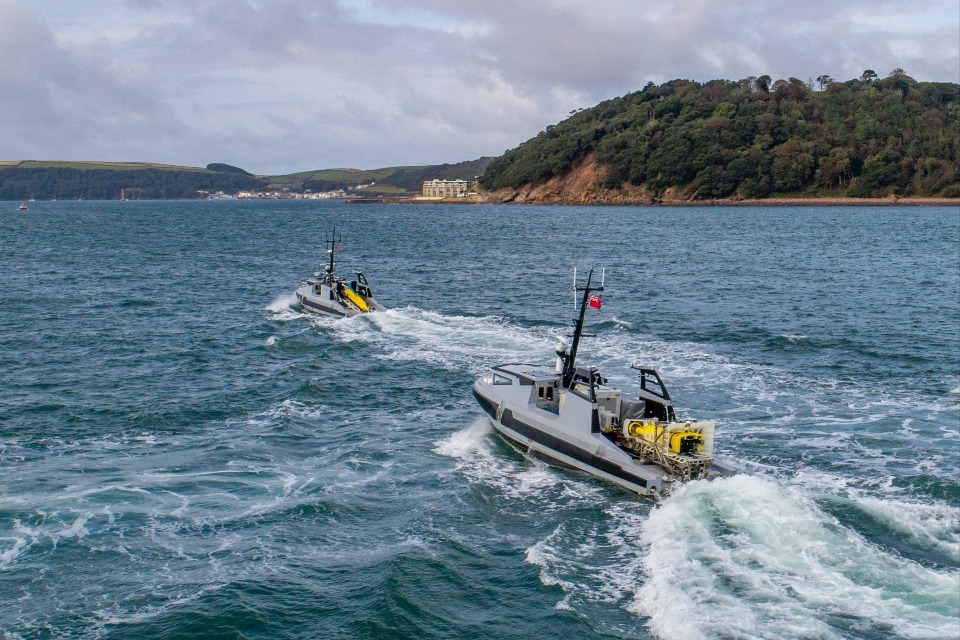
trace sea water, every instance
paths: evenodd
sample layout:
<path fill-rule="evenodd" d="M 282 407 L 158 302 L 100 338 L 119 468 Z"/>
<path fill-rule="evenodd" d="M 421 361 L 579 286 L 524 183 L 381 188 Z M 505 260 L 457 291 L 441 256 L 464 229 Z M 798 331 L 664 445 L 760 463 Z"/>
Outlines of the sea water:
<path fill-rule="evenodd" d="M 502 206 L 349 206 L 335 202 L 38 202 L 22 213 L 12 204 L 0 220 L 0 633 L 3 638 L 494 638 L 824 639 L 957 638 L 960 630 L 960 218 L 957 208 L 617 208 Z M 606 268 L 602 310 L 591 310 L 580 362 L 599 365 L 611 382 L 628 390 L 638 384 L 631 363 L 658 368 L 681 415 L 717 421 L 717 450 L 743 472 L 722 480 L 689 482 L 658 503 L 592 477 L 527 459 L 493 434 L 469 387 L 491 363 L 552 361 L 554 340 L 571 328 L 573 266 Z M 302 313 L 292 292 L 327 261 L 324 241 L 334 225 L 343 233 L 340 273 L 362 267 L 387 312 L 336 320 Z"/>

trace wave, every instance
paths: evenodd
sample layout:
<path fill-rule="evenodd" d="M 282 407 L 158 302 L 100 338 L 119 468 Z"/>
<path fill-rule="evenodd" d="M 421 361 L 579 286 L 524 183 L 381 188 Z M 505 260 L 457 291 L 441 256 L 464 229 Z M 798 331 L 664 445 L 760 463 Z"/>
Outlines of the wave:
<path fill-rule="evenodd" d="M 503 358 L 529 361 L 549 358 L 552 353 L 552 328 L 524 328 L 513 325 L 498 316 L 451 316 L 412 307 L 360 315 L 337 321 L 329 325 L 337 339 L 348 343 L 357 341 L 375 346 L 380 350 L 375 357 L 397 361 L 425 362 L 448 370 L 478 372 Z"/>
<path fill-rule="evenodd" d="M 579 472 L 565 472 L 534 459 L 527 458 L 502 439 L 489 437 L 494 432 L 487 418 L 479 418 L 464 429 L 455 432 L 435 443 L 434 453 L 456 459 L 455 471 L 467 477 L 471 483 L 493 489 L 498 496 L 513 502 L 534 499 L 537 503 L 537 508 L 541 513 L 568 507 L 572 504 L 590 504 L 602 495 L 603 484 L 592 482 L 588 476 Z"/>
<path fill-rule="evenodd" d="M 661 638 L 729 637 L 746 627 L 757 637 L 804 637 L 841 638 L 854 630 L 862 637 L 885 637 L 891 633 L 907 637 L 954 638 L 960 597 L 955 587 L 960 574 L 955 570 L 934 570 L 885 551 L 822 511 L 809 495 L 758 477 L 740 476 L 719 481 L 691 483 L 677 492 L 643 522 L 634 541 L 645 549 L 643 584 L 636 591 L 629 609 L 650 619 L 649 628 Z M 889 514 L 886 509 L 875 509 L 878 515 Z"/>
<path fill-rule="evenodd" d="M 273 320 L 280 321 L 287 321 L 305 317 L 305 313 L 296 310 L 298 303 L 295 293 L 286 293 L 280 295 L 263 308 L 273 314 Z"/>
<path fill-rule="evenodd" d="M 667 382 L 681 415 L 719 421 L 719 450 L 748 464 L 768 462 L 794 474 L 802 463 L 796 452 L 805 451 L 806 464 L 835 463 L 839 457 L 849 473 L 869 483 L 878 476 L 904 475 L 905 465 L 915 466 L 917 459 L 930 461 L 930 472 L 949 485 L 956 462 L 956 449 L 941 446 L 940 439 L 957 437 L 954 429 L 945 428 L 957 411 L 956 403 L 944 395 L 941 401 L 927 394 L 852 380 L 833 379 L 750 362 L 739 362 L 695 342 L 666 342 L 615 327 L 583 342 L 581 352 L 583 362 L 597 364 L 613 384 L 628 391 L 637 386 L 636 373 L 629 368 L 633 363 L 657 367 Z M 352 346 L 358 343 L 373 350 L 372 359 L 422 363 L 455 373 L 477 375 L 496 362 L 551 362 L 557 329 L 551 326 L 520 326 L 497 316 L 452 316 L 409 307 L 338 320 L 314 319 L 333 339 Z M 902 426 L 906 415 L 912 420 L 908 430 Z M 783 339 L 805 341 L 802 335 Z"/>
<path fill-rule="evenodd" d="M 923 503 L 890 497 L 879 498 L 871 495 L 863 495 L 855 489 L 847 494 L 818 499 L 820 505 L 843 522 L 894 553 L 921 561 L 927 565 L 960 569 L 960 508 L 937 502 Z"/>
<path fill-rule="evenodd" d="M 954 565 L 922 564 L 884 545 L 825 511 L 809 492 L 762 477 L 743 475 L 711 482 L 692 482 L 649 511 L 644 501 L 603 501 L 606 521 L 566 520 L 526 550 L 526 562 L 539 567 L 541 584 L 561 588 L 564 594 L 555 607 L 590 617 L 592 607 L 618 605 L 643 619 L 654 636 L 662 640 L 688 640 L 740 637 L 762 638 L 813 637 L 834 640 L 849 638 L 955 638 L 960 594 L 956 587 L 960 574 L 957 563 L 958 509 L 869 499 L 856 504 L 893 530 L 952 555 Z"/>

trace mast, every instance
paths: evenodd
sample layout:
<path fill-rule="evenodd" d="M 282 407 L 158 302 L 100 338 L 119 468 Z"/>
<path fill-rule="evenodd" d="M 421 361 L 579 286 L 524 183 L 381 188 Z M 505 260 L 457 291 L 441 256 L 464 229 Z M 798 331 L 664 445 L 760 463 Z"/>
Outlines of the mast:
<path fill-rule="evenodd" d="M 328 252 L 330 255 L 329 265 L 327 269 L 330 280 L 333 281 L 334 277 L 335 259 L 335 255 L 337 239 L 336 234 L 336 226 L 334 226 L 331 236 L 331 240 L 327 241 L 328 247 Z"/>
<path fill-rule="evenodd" d="M 585 311 L 588 305 L 590 294 L 596 291 L 603 291 L 603 283 L 598 287 L 591 287 L 593 268 L 588 272 L 588 279 L 585 286 L 577 286 L 575 281 L 575 291 L 584 291 L 580 304 L 579 317 L 573 320 L 575 327 L 573 337 L 573 341 L 569 353 L 563 359 L 562 383 L 564 387 L 569 387 L 573 379 L 575 371 L 575 363 L 580 340 L 583 335 L 583 327 L 585 316 Z"/>

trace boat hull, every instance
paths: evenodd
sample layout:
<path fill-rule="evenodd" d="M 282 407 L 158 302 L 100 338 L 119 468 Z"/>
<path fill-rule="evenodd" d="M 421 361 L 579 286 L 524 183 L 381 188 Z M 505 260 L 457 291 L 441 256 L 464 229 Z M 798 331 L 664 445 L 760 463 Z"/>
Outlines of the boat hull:
<path fill-rule="evenodd" d="M 352 316 L 360 313 L 359 311 L 345 307 L 335 301 L 329 300 L 325 300 L 317 296 L 298 290 L 296 293 L 296 297 L 305 310 L 316 314 L 339 318 Z"/>
<path fill-rule="evenodd" d="M 623 465 L 603 455 L 604 445 L 592 451 L 569 442 L 536 425 L 518 418 L 510 408 L 497 404 L 474 387 L 473 394 L 489 418 L 495 430 L 502 436 L 525 452 L 562 467 L 577 469 L 614 483 L 642 495 L 658 495 L 666 485 L 661 471 L 648 465 L 632 465 L 636 469 L 625 469 Z"/>
<path fill-rule="evenodd" d="M 296 298 L 306 311 L 326 316 L 339 318 L 350 317 L 371 311 L 382 309 L 373 297 L 365 298 L 352 294 L 365 304 L 368 310 L 362 311 L 355 307 L 345 305 L 336 300 L 330 299 L 329 290 L 324 288 L 323 293 L 318 295 L 314 292 L 313 287 L 308 285 L 296 290 Z"/>

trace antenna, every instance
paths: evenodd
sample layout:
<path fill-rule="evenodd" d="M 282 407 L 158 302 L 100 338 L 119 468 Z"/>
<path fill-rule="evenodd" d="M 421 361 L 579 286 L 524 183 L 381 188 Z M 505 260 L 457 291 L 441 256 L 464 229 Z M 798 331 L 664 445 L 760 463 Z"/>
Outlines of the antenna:
<path fill-rule="evenodd" d="M 575 266 L 573 270 L 573 304 L 575 311 L 577 307 L 577 267 Z"/>
<path fill-rule="evenodd" d="M 342 240 L 342 232 L 338 238 L 336 227 L 334 224 L 330 239 L 327 243 L 328 247 L 327 252 L 330 256 L 329 264 L 327 268 L 331 281 L 334 279 L 335 258 L 337 243 Z"/>
<path fill-rule="evenodd" d="M 592 267 L 588 274 L 586 286 L 578 287 L 575 280 L 574 295 L 576 301 L 576 294 L 581 290 L 583 293 L 579 308 L 579 314 L 578 318 L 574 319 L 574 326 L 573 341 L 569 352 L 563 360 L 562 379 L 562 384 L 565 388 L 569 388 L 572 382 L 576 369 L 576 361 L 580 340 L 583 335 L 583 326 L 585 317 L 585 313 L 591 293 L 595 291 L 603 291 L 603 285 L 597 286 L 591 286 L 593 270 Z"/>

